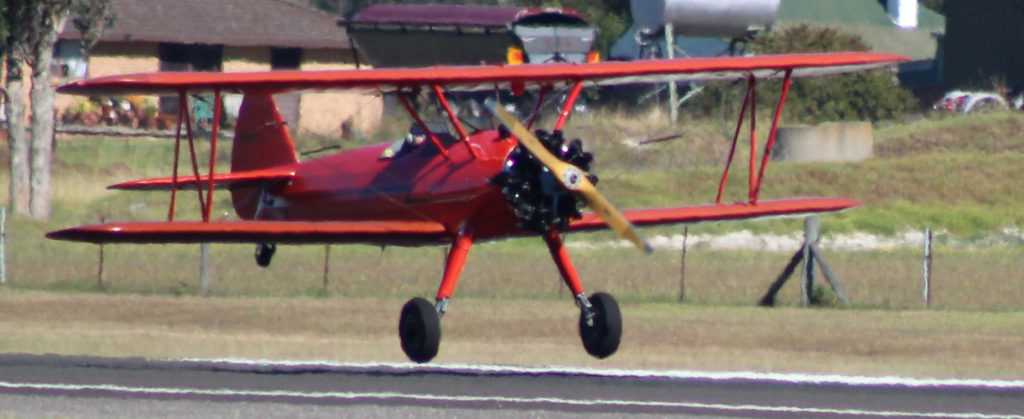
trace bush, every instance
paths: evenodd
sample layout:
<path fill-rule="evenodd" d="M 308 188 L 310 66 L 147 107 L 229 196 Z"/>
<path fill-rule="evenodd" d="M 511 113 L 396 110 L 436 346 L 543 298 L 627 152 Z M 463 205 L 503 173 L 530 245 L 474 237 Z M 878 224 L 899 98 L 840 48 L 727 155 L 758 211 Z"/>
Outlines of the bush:
<path fill-rule="evenodd" d="M 886 69 L 833 76 L 794 79 L 786 106 L 785 114 L 790 122 L 816 123 L 849 120 L 869 120 L 874 121 L 897 118 L 906 110 L 914 106 L 915 100 L 910 91 L 899 86 L 896 76 Z M 841 32 L 835 29 L 808 25 L 796 25 L 754 40 L 748 48 L 759 55 L 794 53 L 811 53 L 853 51 L 868 51 L 869 47 L 858 36 Z M 698 106 L 707 112 L 732 97 L 737 102 L 742 100 L 745 83 L 740 83 L 734 86 L 717 85 L 708 87 Z M 781 80 L 759 83 L 759 95 L 758 108 L 763 109 L 773 109 L 781 86 Z"/>

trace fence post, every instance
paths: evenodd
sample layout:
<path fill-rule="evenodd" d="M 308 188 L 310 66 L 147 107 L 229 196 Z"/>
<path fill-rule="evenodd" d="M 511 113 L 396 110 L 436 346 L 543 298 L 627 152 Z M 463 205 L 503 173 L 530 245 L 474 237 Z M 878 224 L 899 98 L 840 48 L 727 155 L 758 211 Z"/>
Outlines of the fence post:
<path fill-rule="evenodd" d="M 210 243 L 201 243 L 200 276 L 200 295 L 205 296 L 209 295 L 209 276 L 210 254 Z"/>
<path fill-rule="evenodd" d="M 329 267 L 330 247 L 330 243 L 325 246 L 325 254 L 324 258 L 323 271 L 322 284 L 325 295 L 328 291 L 329 281 Z"/>
<path fill-rule="evenodd" d="M 6 211 L 6 207 L 0 207 L 0 284 L 7 284 L 6 254 L 6 222 L 7 216 Z"/>
<path fill-rule="evenodd" d="M 932 261 L 932 242 L 933 234 L 929 227 L 925 229 L 924 246 L 923 273 L 923 298 L 925 308 L 930 308 L 931 302 L 931 283 Z"/>
<path fill-rule="evenodd" d="M 806 307 L 812 304 L 814 280 L 814 261 L 811 251 L 811 245 L 819 240 L 820 236 L 820 222 L 818 218 L 814 216 L 805 217 L 804 223 L 805 231 L 805 241 L 801 250 L 804 266 L 801 277 L 801 305 Z"/>
<path fill-rule="evenodd" d="M 679 291 L 677 302 L 683 302 L 685 298 L 686 292 L 685 284 L 686 270 L 687 240 L 688 242 L 688 226 L 684 228 L 684 234 L 682 243 L 681 260 L 680 276 Z"/>

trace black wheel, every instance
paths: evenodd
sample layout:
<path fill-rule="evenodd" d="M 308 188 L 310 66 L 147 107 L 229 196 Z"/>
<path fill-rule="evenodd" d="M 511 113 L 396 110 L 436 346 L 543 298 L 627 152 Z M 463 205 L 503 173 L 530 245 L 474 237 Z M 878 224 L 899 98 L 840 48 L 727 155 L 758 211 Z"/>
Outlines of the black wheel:
<path fill-rule="evenodd" d="M 276 250 L 276 244 L 272 244 L 260 243 L 257 247 L 255 254 L 256 264 L 261 267 L 268 267 Z"/>
<path fill-rule="evenodd" d="M 402 309 L 399 324 L 399 335 L 403 352 L 413 361 L 419 363 L 428 362 L 436 356 L 438 350 L 441 337 L 440 318 L 433 304 L 423 298 L 416 297 L 408 301 Z"/>
<path fill-rule="evenodd" d="M 622 330 L 622 319 L 618 304 L 610 294 L 604 293 L 596 293 L 589 298 L 595 315 L 592 324 L 588 324 L 585 314 L 581 312 L 579 324 L 579 331 L 584 348 L 591 355 L 600 359 L 607 358 L 616 352 L 620 343 Z"/>

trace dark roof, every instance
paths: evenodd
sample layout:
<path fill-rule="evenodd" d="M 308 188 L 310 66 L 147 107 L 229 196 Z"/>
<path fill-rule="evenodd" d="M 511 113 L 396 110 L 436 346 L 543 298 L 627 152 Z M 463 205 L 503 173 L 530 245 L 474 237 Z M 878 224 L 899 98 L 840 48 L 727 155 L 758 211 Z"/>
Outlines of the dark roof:
<path fill-rule="evenodd" d="M 574 20 L 583 21 L 582 17 L 572 9 L 529 7 L 471 6 L 449 5 L 375 5 L 365 9 L 351 19 L 353 23 L 397 24 L 448 25 L 458 25 L 500 27 L 505 27 L 524 19 L 542 16 L 542 15 L 559 16 Z"/>
<path fill-rule="evenodd" d="M 112 0 L 116 21 L 102 36 L 101 41 L 139 41 L 238 46 L 263 46 L 313 48 L 330 48 L 349 49 L 350 45 L 345 29 L 337 25 L 338 16 L 302 6 L 283 0 Z M 72 25 L 67 24 L 61 38 L 76 39 L 79 35 Z"/>

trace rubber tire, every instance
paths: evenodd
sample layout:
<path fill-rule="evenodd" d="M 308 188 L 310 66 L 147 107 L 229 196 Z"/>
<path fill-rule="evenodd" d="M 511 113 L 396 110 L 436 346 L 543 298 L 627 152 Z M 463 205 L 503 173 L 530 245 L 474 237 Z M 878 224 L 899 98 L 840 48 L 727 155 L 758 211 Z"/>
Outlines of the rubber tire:
<path fill-rule="evenodd" d="M 622 319 L 618 304 L 610 294 L 598 292 L 588 298 L 595 312 L 594 325 L 588 326 L 582 311 L 579 322 L 579 332 L 585 350 L 591 355 L 599 359 L 607 358 L 616 352 L 620 344 L 622 331 Z"/>
<path fill-rule="evenodd" d="M 398 330 L 402 348 L 410 360 L 419 363 L 427 363 L 437 355 L 441 337 L 440 318 L 434 305 L 425 299 L 417 297 L 410 300 L 403 306 L 400 317 Z"/>
<path fill-rule="evenodd" d="M 265 268 L 269 266 L 271 262 L 272 258 L 276 252 L 276 244 L 272 244 L 260 243 L 257 250 L 255 254 L 255 259 L 258 266 Z"/>

